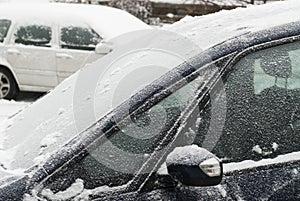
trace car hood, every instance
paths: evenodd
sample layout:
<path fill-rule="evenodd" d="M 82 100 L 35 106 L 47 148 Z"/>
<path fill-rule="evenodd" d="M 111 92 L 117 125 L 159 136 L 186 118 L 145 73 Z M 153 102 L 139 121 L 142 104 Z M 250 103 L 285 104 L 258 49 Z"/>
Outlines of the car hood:
<path fill-rule="evenodd" d="M 67 79 L 48 94 L 34 103 L 23 111 L 11 119 L 6 129 L 1 135 L 7 136 L 2 145 L 3 150 L 0 150 L 0 163 L 6 168 L 12 170 L 20 168 L 25 169 L 44 162 L 58 149 L 77 135 L 93 124 L 99 119 L 144 87 L 160 77 L 173 68 L 202 51 L 199 47 L 191 44 L 189 40 L 175 33 L 155 29 L 127 33 L 110 41 L 114 46 L 113 52 L 93 63 L 87 66 Z M 9 155 L 9 157 L 1 157 L 1 156 Z"/>
<path fill-rule="evenodd" d="M 11 171 L 0 170 L 0 189 L 1 187 L 2 186 L 7 185 L 9 183 L 17 180 L 20 179 L 26 175 L 23 172 L 23 170 L 19 170 Z"/>

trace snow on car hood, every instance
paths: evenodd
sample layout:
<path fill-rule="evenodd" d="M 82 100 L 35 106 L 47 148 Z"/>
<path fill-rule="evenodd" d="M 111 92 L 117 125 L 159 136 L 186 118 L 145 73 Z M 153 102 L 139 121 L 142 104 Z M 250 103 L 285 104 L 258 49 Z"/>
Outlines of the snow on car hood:
<path fill-rule="evenodd" d="M 207 16 L 184 19 L 168 28 L 174 33 L 157 30 L 151 30 L 128 34 L 111 40 L 114 45 L 114 51 L 101 59 L 79 71 L 62 83 L 51 92 L 14 117 L 12 122 L 1 135 L 6 136 L 0 155 L 11 154 L 10 160 L 3 160 L 0 156 L 0 162 L 8 169 L 28 168 L 34 164 L 41 163 L 53 152 L 114 108 L 144 86 L 150 83 L 168 71 L 189 58 L 208 48 L 225 40 L 245 33 L 293 21 L 300 20 L 300 2 L 295 0 L 286 2 L 272 3 L 259 7 L 229 11 L 225 11 Z M 87 88 L 96 79 L 96 85 L 94 89 Z M 91 109 L 94 114 L 89 114 Z"/>
<path fill-rule="evenodd" d="M 70 140 L 79 133 L 86 129 L 133 94 L 162 75 L 191 57 L 200 52 L 199 47 L 195 46 L 186 39 L 179 35 L 171 32 L 163 31 L 156 29 L 147 30 L 142 31 L 132 32 L 113 39 L 114 49 L 110 54 L 87 66 L 67 79 L 48 94 L 34 103 L 15 117 L 7 128 L 2 134 L 6 137 L 2 146 L 4 148 L 0 153 L 3 156 L 9 154 L 9 157 L 0 157 L 0 162 L 8 169 L 22 168 L 26 169 L 35 164 L 39 164 L 43 162 L 56 150 Z"/>

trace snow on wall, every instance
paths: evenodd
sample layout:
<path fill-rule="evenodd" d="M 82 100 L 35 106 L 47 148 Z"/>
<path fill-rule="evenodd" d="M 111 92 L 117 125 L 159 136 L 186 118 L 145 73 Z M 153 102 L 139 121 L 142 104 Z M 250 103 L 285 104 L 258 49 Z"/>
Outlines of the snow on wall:
<path fill-rule="evenodd" d="M 152 2 L 161 3 L 179 4 L 215 4 L 221 6 L 233 6 L 231 5 L 239 6 L 243 6 L 247 5 L 247 2 L 239 0 L 151 0 Z"/>

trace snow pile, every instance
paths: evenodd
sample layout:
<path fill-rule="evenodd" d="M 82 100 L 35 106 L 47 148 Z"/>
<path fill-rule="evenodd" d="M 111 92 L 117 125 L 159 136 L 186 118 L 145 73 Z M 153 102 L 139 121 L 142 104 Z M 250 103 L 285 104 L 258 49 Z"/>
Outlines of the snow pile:
<path fill-rule="evenodd" d="M 252 149 L 252 151 L 258 153 L 258 154 L 262 154 L 262 150 L 259 145 L 255 145 Z"/>
<path fill-rule="evenodd" d="M 43 189 L 41 193 L 41 194 L 45 199 L 53 201 L 71 200 L 80 201 L 86 201 L 90 200 L 90 196 L 95 195 L 97 195 L 103 192 L 114 192 L 117 190 L 119 191 L 126 188 L 128 186 L 124 185 L 118 186 L 116 187 L 102 186 L 92 189 L 85 189 L 84 186 L 84 181 L 81 179 L 77 179 L 70 187 L 63 191 L 60 191 L 56 193 L 54 193 L 49 189 Z M 32 195 L 27 194 L 25 195 L 23 200 L 26 201 L 34 201 L 38 199 L 39 198 L 35 197 L 36 192 L 33 189 Z"/>
<path fill-rule="evenodd" d="M 48 189 L 44 189 L 41 194 L 49 200 L 54 201 L 67 200 L 71 200 L 69 199 L 73 198 L 81 193 L 84 189 L 84 187 L 83 180 L 79 179 L 77 179 L 69 188 L 64 191 L 59 192 L 54 194 L 52 191 Z"/>
<path fill-rule="evenodd" d="M 277 150 L 279 146 L 277 143 L 273 142 L 272 145 L 271 149 L 272 148 L 273 149 L 266 151 L 264 151 L 265 148 L 263 147 L 262 149 L 259 145 L 255 145 L 252 149 L 252 151 L 258 154 L 265 156 L 269 155 L 277 151 Z"/>
<path fill-rule="evenodd" d="M 213 156 L 212 154 L 203 148 L 199 147 L 196 145 L 192 145 L 190 146 L 180 147 L 176 147 L 168 156 L 166 160 L 166 165 L 168 166 L 172 164 L 189 165 L 189 166 L 194 165 L 199 165 L 202 161 L 203 163 L 203 159 Z"/>

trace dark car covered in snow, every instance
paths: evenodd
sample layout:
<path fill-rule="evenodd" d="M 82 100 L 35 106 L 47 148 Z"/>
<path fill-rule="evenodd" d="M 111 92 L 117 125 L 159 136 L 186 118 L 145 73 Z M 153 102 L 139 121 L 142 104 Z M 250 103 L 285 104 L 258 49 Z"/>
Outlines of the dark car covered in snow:
<path fill-rule="evenodd" d="M 142 54 L 133 52 L 125 57 L 119 57 L 117 52 L 136 45 L 129 40 L 127 46 L 120 45 L 109 55 L 83 69 L 57 87 L 55 90 L 14 117 L 11 123 L 3 134 L 6 138 L 2 146 L 0 161 L 2 165 L 0 185 L 0 200 L 180 200 L 298 200 L 300 195 L 300 142 L 300 17 L 299 13 L 300 5 L 299 1 L 287 1 L 249 8 L 223 12 L 193 19 L 186 19 L 168 29 L 188 38 L 199 46 L 200 52 L 190 46 L 185 46 L 190 56 L 170 70 L 153 74 L 149 85 L 144 77 L 138 81 L 142 87 L 137 90 L 131 81 L 150 74 L 157 67 L 148 65 L 144 72 L 128 70 L 126 74 L 119 66 L 124 65 L 129 69 L 146 63 L 144 59 L 148 57 L 148 62 L 168 63 L 169 58 L 175 60 L 179 57 L 169 57 L 162 51 L 156 51 L 150 46 L 156 41 L 157 32 L 151 32 L 150 36 L 144 33 L 130 36 L 132 41 L 139 37 L 139 43 L 149 42 L 147 51 L 141 48 Z M 105 71 L 99 82 L 99 65 L 105 66 L 107 61 L 110 65 L 112 58 L 119 58 L 112 64 L 115 68 Z M 114 90 L 113 96 L 106 96 L 113 88 L 113 76 L 120 74 L 119 89 Z M 185 39 L 165 41 L 160 38 L 157 43 L 171 46 Z M 123 97 L 123 92 L 130 88 L 134 93 Z M 146 54 L 158 56 L 163 54 L 165 58 L 154 59 Z M 172 37 L 171 33 L 166 35 L 165 40 Z M 131 79 L 123 74 L 133 75 Z"/>

